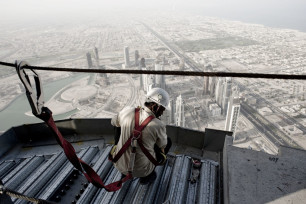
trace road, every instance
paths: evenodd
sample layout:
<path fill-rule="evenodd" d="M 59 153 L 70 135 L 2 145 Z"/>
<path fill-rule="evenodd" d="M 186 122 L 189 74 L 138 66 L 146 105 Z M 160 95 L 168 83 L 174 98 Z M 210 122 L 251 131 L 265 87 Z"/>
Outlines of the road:
<path fill-rule="evenodd" d="M 178 49 L 180 48 L 178 48 L 167 41 L 164 37 L 160 35 L 148 26 L 146 24 L 142 23 L 154 36 L 158 39 L 172 52 L 180 59 L 183 59 L 186 65 L 193 71 L 203 71 L 203 67 L 201 67 L 194 62 L 194 61 L 184 54 L 181 52 L 184 52 Z M 202 78 L 196 77 L 194 78 L 196 79 L 195 81 L 199 87 L 202 87 L 203 85 L 203 80 L 200 79 Z"/>
<path fill-rule="evenodd" d="M 266 119 L 264 117 L 257 113 L 257 111 L 250 106 L 244 102 L 242 102 L 241 105 L 241 113 L 248 119 L 249 119 L 258 130 L 264 133 L 265 137 L 274 144 L 279 147 L 281 145 L 289 146 L 297 148 L 303 148 L 300 146 L 289 137 L 283 133 L 280 129 Z"/>
<path fill-rule="evenodd" d="M 194 61 L 184 54 L 182 52 L 184 51 L 180 51 L 175 45 L 173 45 L 167 41 L 164 37 L 160 35 L 148 26 L 146 24 L 142 23 L 153 35 L 157 38 L 171 51 L 179 58 L 184 59 L 185 63 L 185 65 L 187 64 L 189 68 L 193 71 L 203 71 L 203 67 L 201 67 L 194 62 Z"/>
<path fill-rule="evenodd" d="M 306 134 L 306 130 L 305 126 L 304 126 L 298 121 L 294 118 L 293 118 L 284 112 L 267 100 L 258 94 L 252 92 L 249 88 L 245 86 L 241 83 L 236 80 L 235 81 L 235 82 L 241 90 L 246 90 L 252 97 L 256 98 L 256 100 L 265 104 L 276 113 L 277 113 L 282 116 L 283 121 L 289 125 L 294 125 L 302 131 L 303 131 L 303 134 Z"/>
<path fill-rule="evenodd" d="M 260 146 L 259 149 L 260 149 L 264 148 L 266 152 L 270 152 L 272 154 L 277 154 L 278 152 L 278 146 L 277 146 L 264 135 L 264 133 L 257 129 L 253 124 L 250 119 L 246 118 L 248 117 L 246 116 L 240 112 L 239 118 L 240 118 L 239 120 L 244 122 L 247 126 L 252 128 L 249 130 L 248 130 L 247 134 L 246 141 L 250 141 L 255 138 L 254 137 L 254 136 L 259 137 L 265 141 L 265 142 L 264 146 Z M 245 143 L 245 141 L 235 141 L 235 144 Z M 242 133 L 244 134 L 246 133 Z M 251 137 L 248 137 L 249 136 Z M 267 150 L 269 151 L 266 151 Z"/>

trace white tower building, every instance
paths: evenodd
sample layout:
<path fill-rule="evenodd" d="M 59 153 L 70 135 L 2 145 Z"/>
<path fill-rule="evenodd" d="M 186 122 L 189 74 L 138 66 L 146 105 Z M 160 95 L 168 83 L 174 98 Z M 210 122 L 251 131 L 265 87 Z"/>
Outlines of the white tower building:
<path fill-rule="evenodd" d="M 135 66 L 138 66 L 139 64 L 139 51 L 137 50 L 135 50 Z"/>
<path fill-rule="evenodd" d="M 145 92 L 146 94 L 153 86 L 154 88 L 154 83 L 155 79 L 154 75 L 148 74 L 143 74 L 139 77 L 141 77 L 141 81 L 143 84 L 143 89 Z M 143 67 L 142 70 L 147 70 L 147 68 Z"/>
<path fill-rule="evenodd" d="M 139 66 L 138 64 L 139 70 L 147 70 L 146 67 L 145 63 L 145 59 L 143 58 L 142 57 L 139 63 L 138 62 Z M 141 89 L 145 89 L 144 86 L 144 79 L 145 75 L 143 74 L 141 74 L 140 77 L 140 87 Z"/>
<path fill-rule="evenodd" d="M 86 55 L 88 64 L 88 68 L 89 68 L 93 67 L 92 58 L 91 59 L 91 54 L 89 51 Z"/>
<path fill-rule="evenodd" d="M 207 95 L 209 92 L 209 77 L 208 76 L 204 76 L 203 92 L 204 95 Z"/>
<path fill-rule="evenodd" d="M 99 54 L 98 49 L 96 46 L 94 49 L 94 55 L 96 60 L 97 66 L 98 68 L 99 66 Z"/>
<path fill-rule="evenodd" d="M 215 99 L 217 104 L 221 107 L 222 102 L 223 90 L 224 79 L 220 77 L 217 80 L 217 82 L 215 92 Z"/>
<path fill-rule="evenodd" d="M 185 127 L 185 123 L 184 106 L 184 102 L 181 95 L 180 94 L 177 98 L 176 103 L 176 110 L 175 114 L 176 122 L 176 126 L 178 126 Z"/>
<path fill-rule="evenodd" d="M 175 122 L 175 108 L 174 104 L 175 104 L 173 99 L 171 99 L 170 102 L 170 108 L 171 108 L 170 113 L 170 117 L 169 120 L 170 118 L 169 124 L 174 124 Z"/>
<path fill-rule="evenodd" d="M 157 75 L 155 76 L 156 82 L 156 86 L 160 88 L 165 89 L 165 75 Z M 163 65 L 156 63 L 155 66 L 155 71 L 162 71 L 164 70 Z"/>
<path fill-rule="evenodd" d="M 232 131 L 234 139 L 235 139 L 235 132 L 239 115 L 240 111 L 240 102 L 238 97 L 231 97 L 229 103 L 228 101 L 228 106 L 226 119 L 225 128 L 226 131 Z"/>
<path fill-rule="evenodd" d="M 125 67 L 129 67 L 130 66 L 129 53 L 129 47 L 125 46 L 127 47 L 124 47 L 124 55 Z"/>
<path fill-rule="evenodd" d="M 222 113 L 224 116 L 227 112 L 228 104 L 230 98 L 232 94 L 232 81 L 231 77 L 226 77 L 224 82 L 223 85 L 222 101 L 221 102 Z"/>
<path fill-rule="evenodd" d="M 218 77 L 210 77 L 209 84 L 209 89 L 210 95 L 213 99 L 215 96 L 216 88 L 217 78 Z"/>

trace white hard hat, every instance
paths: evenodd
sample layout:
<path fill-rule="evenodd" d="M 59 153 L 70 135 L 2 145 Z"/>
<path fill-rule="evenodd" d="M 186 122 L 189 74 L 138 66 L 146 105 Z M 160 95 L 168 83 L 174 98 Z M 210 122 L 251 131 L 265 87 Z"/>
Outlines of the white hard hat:
<path fill-rule="evenodd" d="M 146 102 L 153 102 L 157 103 L 157 104 L 162 106 L 166 109 L 168 110 L 170 109 L 169 102 L 169 95 L 164 89 L 158 88 L 153 88 L 147 93 L 146 98 Z"/>

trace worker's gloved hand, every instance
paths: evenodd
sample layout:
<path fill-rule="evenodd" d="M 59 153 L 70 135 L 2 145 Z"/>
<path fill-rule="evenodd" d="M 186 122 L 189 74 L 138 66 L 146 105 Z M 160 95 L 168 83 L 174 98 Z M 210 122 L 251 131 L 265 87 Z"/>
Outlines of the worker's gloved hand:
<path fill-rule="evenodd" d="M 160 153 L 156 154 L 156 158 L 158 163 L 160 164 L 158 165 L 164 165 L 166 162 L 167 158 L 166 154 L 162 153 L 164 152 L 158 152 Z"/>
<path fill-rule="evenodd" d="M 111 150 L 110 152 L 110 156 L 111 154 L 113 156 L 117 147 L 117 145 L 114 145 Z"/>

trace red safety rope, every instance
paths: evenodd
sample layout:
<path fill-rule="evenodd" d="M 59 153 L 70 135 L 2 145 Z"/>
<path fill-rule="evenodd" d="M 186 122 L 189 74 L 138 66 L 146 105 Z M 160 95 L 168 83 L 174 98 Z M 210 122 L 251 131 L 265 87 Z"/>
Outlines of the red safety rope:
<path fill-rule="evenodd" d="M 46 107 L 43 107 L 41 115 L 37 115 L 37 117 L 43 120 L 53 132 L 58 143 L 62 147 L 67 158 L 72 163 L 74 167 L 83 173 L 87 180 L 95 186 L 99 188 L 103 188 L 107 191 L 112 192 L 119 190 L 122 186 L 123 183 L 132 178 L 132 172 L 131 172 L 120 180 L 107 185 L 104 184 L 100 177 L 89 165 L 79 158 L 77 156 L 75 150 L 71 144 L 65 139 L 63 137 L 56 125 L 52 116 L 52 112 Z M 144 128 L 148 125 L 151 120 L 155 118 L 155 117 L 151 115 L 143 121 L 141 125 L 139 125 L 139 107 L 135 111 L 135 127 L 131 136 L 118 153 L 112 160 L 114 162 L 118 161 L 118 160 L 130 145 L 131 145 L 132 139 L 136 139 L 141 149 L 147 157 L 155 166 L 160 165 L 155 159 L 148 151 L 144 146 L 141 138 L 142 134 L 141 133 Z"/>
<path fill-rule="evenodd" d="M 122 184 L 131 178 L 132 178 L 132 175 L 130 174 L 118 181 L 107 185 L 104 185 L 104 184 L 100 177 L 89 165 L 79 158 L 77 156 L 75 150 L 71 144 L 66 140 L 65 140 L 60 132 L 57 127 L 54 121 L 52 115 L 52 113 L 48 108 L 44 107 L 42 108 L 42 112 L 41 114 L 37 116 L 41 119 L 46 122 L 46 123 L 56 136 L 56 139 L 59 144 L 63 149 L 68 159 L 73 165 L 74 167 L 83 173 L 87 180 L 95 186 L 99 188 L 103 188 L 107 191 L 111 192 L 119 190 L 122 186 Z"/>

